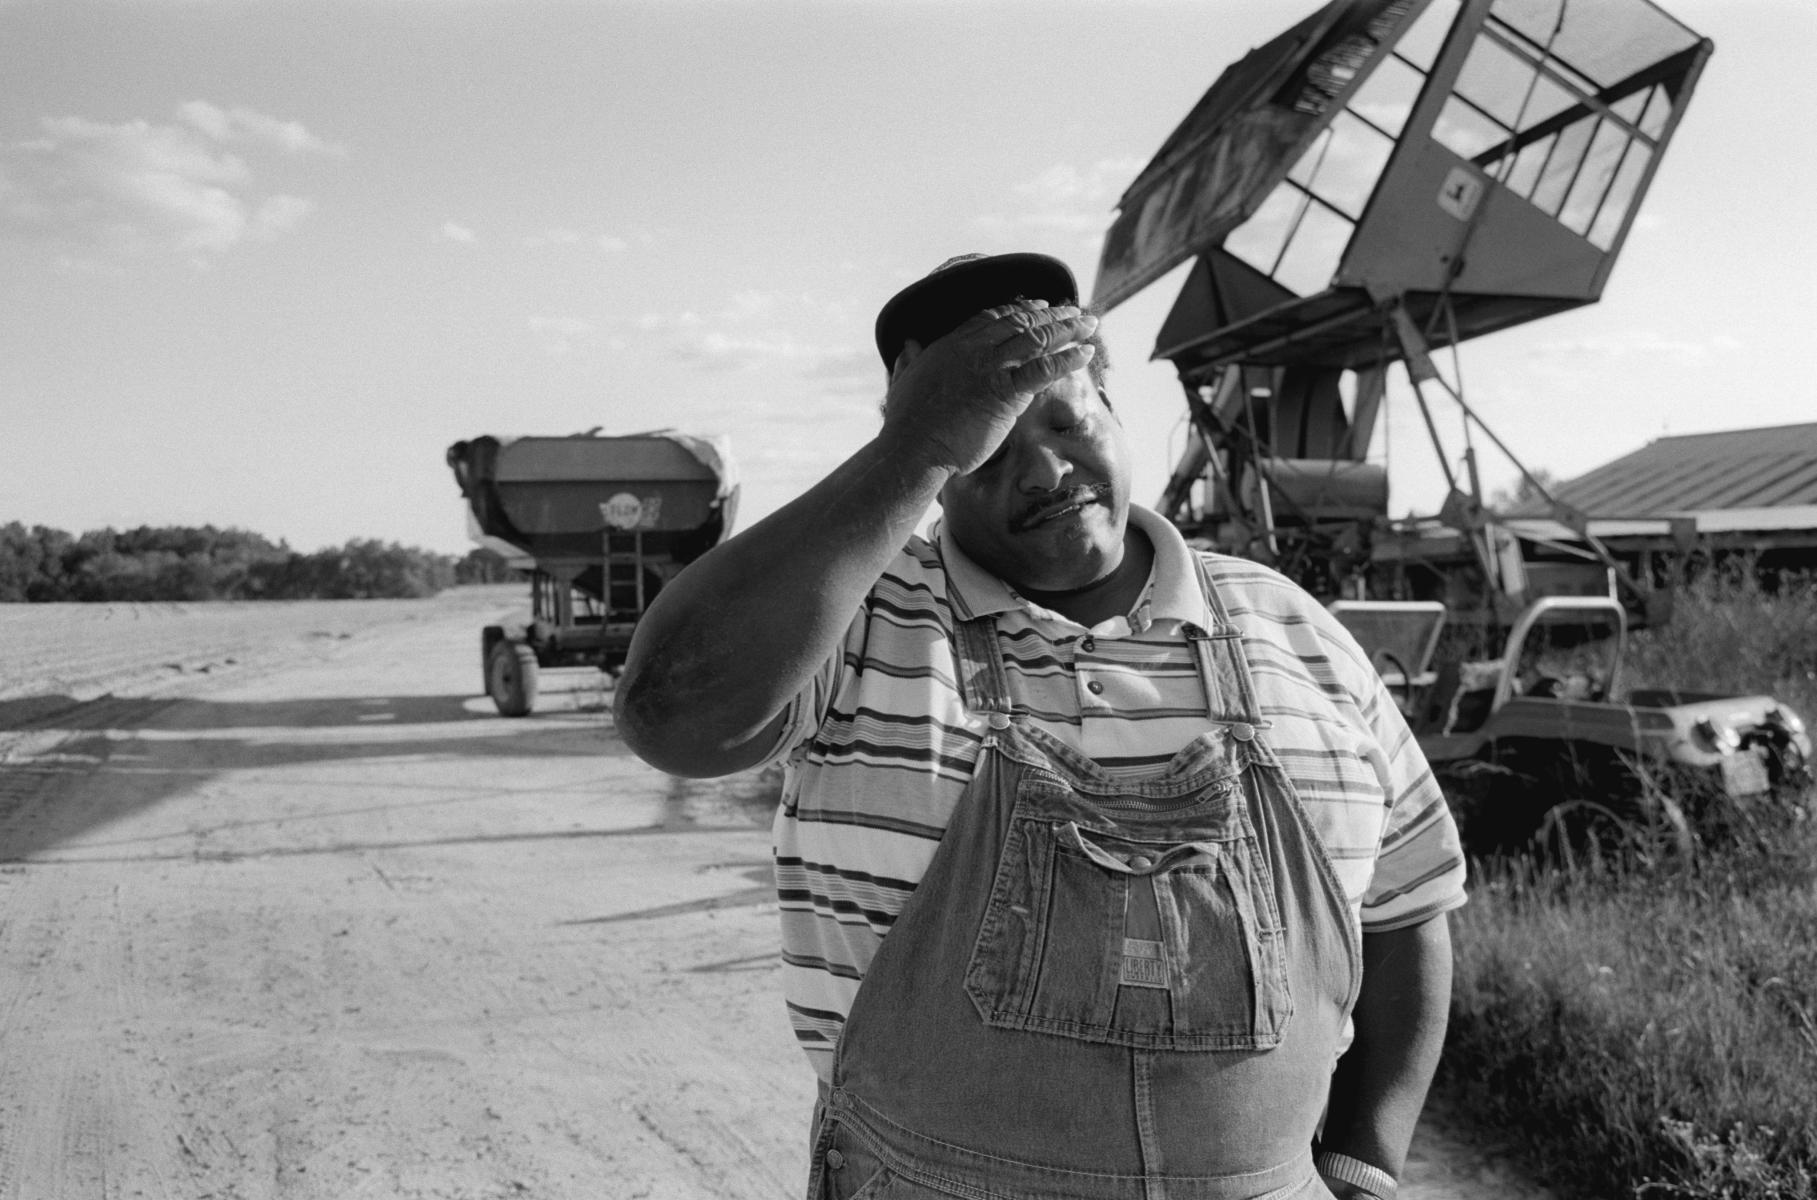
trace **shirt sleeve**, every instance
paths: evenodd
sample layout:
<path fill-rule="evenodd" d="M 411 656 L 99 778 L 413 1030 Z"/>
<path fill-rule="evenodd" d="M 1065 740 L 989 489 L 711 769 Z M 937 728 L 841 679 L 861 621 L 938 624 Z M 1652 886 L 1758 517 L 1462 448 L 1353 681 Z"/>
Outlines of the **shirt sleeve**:
<path fill-rule="evenodd" d="M 1321 607 L 1324 637 L 1346 652 L 1334 658 L 1381 755 L 1379 762 L 1388 809 L 1370 884 L 1363 897 L 1361 919 L 1365 932 L 1382 932 L 1409 927 L 1465 903 L 1466 864 L 1457 828 L 1447 801 L 1416 738 L 1382 680 L 1346 628 Z"/>
<path fill-rule="evenodd" d="M 831 652 L 810 680 L 790 701 L 778 739 L 757 767 L 786 761 L 819 733 L 837 703 L 850 703 L 849 686 L 858 678 L 869 656 L 873 620 L 883 620 L 877 609 L 891 609 L 893 596 L 898 602 L 904 594 L 920 595 L 919 604 L 944 607 L 944 571 L 933 546 L 920 536 L 913 537 L 883 571 L 854 616 L 838 646 Z M 942 597 L 937 603 L 928 597 Z"/>
<path fill-rule="evenodd" d="M 862 645 L 868 611 L 868 607 L 857 614 L 838 647 L 823 662 L 812 678 L 790 701 L 786 709 L 786 716 L 776 742 L 754 769 L 760 769 L 786 760 L 801 746 L 812 740 L 825 720 L 833 697 L 837 692 L 844 664 L 850 660 L 850 652 L 854 644 Z"/>

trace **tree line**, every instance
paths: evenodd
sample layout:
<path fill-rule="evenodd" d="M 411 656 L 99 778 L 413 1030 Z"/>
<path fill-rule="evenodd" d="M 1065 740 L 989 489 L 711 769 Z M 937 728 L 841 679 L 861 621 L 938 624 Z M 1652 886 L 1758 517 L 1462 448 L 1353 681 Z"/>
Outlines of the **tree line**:
<path fill-rule="evenodd" d="M 250 531 L 212 527 L 141 527 L 120 532 L 109 528 L 73 535 L 60 529 L 14 521 L 0 526 L 0 602 L 197 601 L 207 600 L 421 598 L 458 584 L 499 582 L 518 577 L 496 553 L 478 547 L 462 558 L 371 539 L 353 539 L 339 547 L 304 554 Z"/>

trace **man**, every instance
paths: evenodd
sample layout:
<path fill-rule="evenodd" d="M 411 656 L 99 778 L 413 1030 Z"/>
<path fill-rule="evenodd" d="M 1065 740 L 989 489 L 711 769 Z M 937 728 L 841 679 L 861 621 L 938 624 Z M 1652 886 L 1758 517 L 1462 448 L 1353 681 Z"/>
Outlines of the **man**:
<path fill-rule="evenodd" d="M 663 591 L 640 625 L 616 699 L 620 732 L 645 760 L 676 775 L 715 775 L 786 760 L 776 854 L 788 1010 L 822 1082 L 809 1194 L 1124 1198 L 1391 1197 L 1442 1041 L 1451 969 L 1445 911 L 1462 903 L 1463 863 L 1451 819 L 1412 738 L 1362 652 L 1323 608 L 1276 573 L 1238 559 L 1194 553 L 1158 515 L 1130 505 L 1127 443 L 1103 385 L 1102 346 L 1063 263 L 1027 254 L 955 258 L 884 305 L 876 335 L 890 380 L 880 433 L 805 495 L 698 561 Z M 927 540 L 913 531 L 935 500 L 942 518 Z"/>

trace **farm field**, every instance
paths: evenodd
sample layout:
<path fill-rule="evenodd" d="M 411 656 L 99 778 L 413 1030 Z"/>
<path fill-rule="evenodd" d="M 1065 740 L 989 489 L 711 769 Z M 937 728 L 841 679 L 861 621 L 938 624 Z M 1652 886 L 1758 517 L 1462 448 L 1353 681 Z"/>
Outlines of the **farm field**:
<path fill-rule="evenodd" d="M 0 1199 L 255 1198 L 781 1198 L 800 1194 L 813 1081 L 789 1034 L 776 984 L 765 790 L 754 776 L 707 783 L 673 780 L 638 763 L 612 733 L 603 676 L 552 671 L 536 715 L 508 721 L 480 694 L 479 627 L 523 605 L 520 587 L 461 589 L 424 601 L 0 607 Z M 1438 1114 L 1423 1126 L 1400 1195 L 1411 1200 L 1538 1200 L 1545 1195 L 1459 1136 Z"/>

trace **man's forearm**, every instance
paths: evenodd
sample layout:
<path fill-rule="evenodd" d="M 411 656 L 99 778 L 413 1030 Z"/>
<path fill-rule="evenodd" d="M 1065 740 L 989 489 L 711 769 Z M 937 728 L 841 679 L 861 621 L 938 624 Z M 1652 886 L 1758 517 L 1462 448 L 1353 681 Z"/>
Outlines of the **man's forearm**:
<path fill-rule="evenodd" d="M 767 748 L 762 734 L 833 650 L 870 588 L 922 518 L 949 473 L 913 463 L 874 440 L 804 495 L 696 561 L 661 591 L 639 624 L 615 701 L 620 731 L 637 754 L 665 770 L 682 775 L 719 775 L 750 766 Z"/>
<path fill-rule="evenodd" d="M 1354 1016 L 1356 1038 L 1337 1066 L 1319 1149 L 1353 1159 L 1398 1178 L 1442 1048 L 1448 1013 L 1452 961 L 1447 917 L 1443 913 L 1415 927 L 1363 936 L 1364 976 Z M 1349 1185 L 1333 1186 L 1339 1198 L 1371 1194 Z"/>

